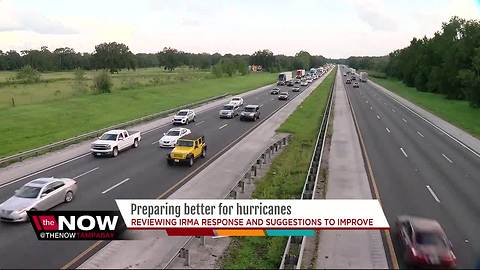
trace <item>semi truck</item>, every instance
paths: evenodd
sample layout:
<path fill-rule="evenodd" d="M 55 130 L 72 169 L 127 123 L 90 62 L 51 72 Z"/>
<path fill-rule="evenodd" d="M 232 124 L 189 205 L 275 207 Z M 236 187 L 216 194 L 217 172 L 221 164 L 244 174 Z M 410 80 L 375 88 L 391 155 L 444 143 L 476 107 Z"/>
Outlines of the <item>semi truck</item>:
<path fill-rule="evenodd" d="M 368 73 L 366 72 L 360 72 L 360 81 L 363 82 L 367 82 L 368 78 Z"/>
<path fill-rule="evenodd" d="M 277 85 L 285 85 L 290 81 L 292 80 L 292 72 L 283 72 L 279 74 L 278 77 Z"/>
<path fill-rule="evenodd" d="M 305 75 L 305 69 L 299 69 L 297 70 L 296 71 L 296 78 L 299 79 L 303 78 Z"/>

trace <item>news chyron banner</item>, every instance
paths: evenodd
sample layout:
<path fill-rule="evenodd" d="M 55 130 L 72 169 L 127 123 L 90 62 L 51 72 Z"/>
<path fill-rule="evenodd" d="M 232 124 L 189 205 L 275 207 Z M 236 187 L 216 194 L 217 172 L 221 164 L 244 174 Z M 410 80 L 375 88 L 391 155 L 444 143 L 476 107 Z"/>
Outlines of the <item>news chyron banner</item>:
<path fill-rule="evenodd" d="M 128 230 L 165 230 L 169 236 L 314 236 L 316 230 L 382 230 L 390 228 L 380 204 L 377 200 L 134 200 L 120 199 L 116 202 L 126 226 Z"/>

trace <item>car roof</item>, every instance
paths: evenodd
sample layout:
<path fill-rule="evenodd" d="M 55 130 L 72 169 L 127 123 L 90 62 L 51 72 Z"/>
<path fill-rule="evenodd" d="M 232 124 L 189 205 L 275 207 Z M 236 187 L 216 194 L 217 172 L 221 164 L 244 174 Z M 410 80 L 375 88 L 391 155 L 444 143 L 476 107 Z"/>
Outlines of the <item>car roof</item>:
<path fill-rule="evenodd" d="M 284 94 L 288 94 L 288 92 L 281 92 L 280 95 Z"/>
<path fill-rule="evenodd" d="M 260 106 L 258 105 L 254 105 L 250 104 L 250 105 L 245 106 L 245 108 L 256 108 Z"/>
<path fill-rule="evenodd" d="M 109 134 L 119 134 L 125 131 L 126 130 L 111 130 L 105 133 Z"/>
<path fill-rule="evenodd" d="M 204 136 L 203 134 L 195 133 L 191 133 L 181 138 L 180 140 L 195 140 L 201 137 L 205 137 Z"/>
<path fill-rule="evenodd" d="M 233 99 L 243 99 L 241 97 L 237 96 L 233 97 L 231 98 Z"/>
<path fill-rule="evenodd" d="M 43 187 L 48 184 L 60 180 L 56 178 L 51 177 L 53 178 L 41 178 L 35 179 L 31 181 L 24 185 L 26 185 L 34 187 Z"/>
<path fill-rule="evenodd" d="M 179 127 L 173 127 L 175 128 L 170 128 L 169 131 L 178 131 L 176 130 L 180 131 L 185 129 L 187 128 Z"/>
<path fill-rule="evenodd" d="M 189 109 L 182 109 L 177 112 L 185 112 L 183 111 L 187 112 L 192 110 Z"/>
<path fill-rule="evenodd" d="M 424 232 L 430 232 L 435 231 L 439 232 L 444 233 L 443 229 L 439 223 L 435 220 L 426 218 L 409 216 L 408 217 L 404 217 L 404 220 L 408 220 L 412 226 L 415 231 Z"/>

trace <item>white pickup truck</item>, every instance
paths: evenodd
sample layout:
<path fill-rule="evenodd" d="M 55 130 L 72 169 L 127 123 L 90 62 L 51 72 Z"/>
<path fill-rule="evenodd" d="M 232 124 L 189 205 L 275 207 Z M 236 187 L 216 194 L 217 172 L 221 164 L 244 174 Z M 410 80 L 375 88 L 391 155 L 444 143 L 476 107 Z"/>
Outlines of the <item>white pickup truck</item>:
<path fill-rule="evenodd" d="M 141 138 L 140 132 L 136 132 L 124 130 L 111 130 L 106 132 L 98 139 L 91 144 L 91 153 L 95 156 L 110 155 L 108 156 L 116 157 L 120 151 L 128 149 L 131 147 L 136 148 L 139 146 L 139 142 Z"/>

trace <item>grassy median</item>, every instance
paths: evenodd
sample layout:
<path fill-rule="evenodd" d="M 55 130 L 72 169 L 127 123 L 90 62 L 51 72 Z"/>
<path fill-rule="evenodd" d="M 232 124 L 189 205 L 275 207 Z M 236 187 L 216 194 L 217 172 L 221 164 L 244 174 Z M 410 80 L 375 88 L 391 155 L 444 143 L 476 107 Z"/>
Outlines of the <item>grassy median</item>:
<path fill-rule="evenodd" d="M 335 72 L 332 72 L 312 93 L 281 126 L 277 131 L 293 134 L 293 138 L 286 149 L 274 159 L 269 171 L 263 178 L 258 181 L 252 197 L 256 199 L 290 199 L 295 198 L 301 194 L 318 133 L 320 128 L 323 114 L 328 97 L 329 90 L 335 78 Z M 288 237 L 239 237 L 233 239 L 222 262 L 222 268 L 227 269 L 278 269 Z"/>
<path fill-rule="evenodd" d="M 446 99 L 444 95 L 426 92 L 419 92 L 416 88 L 407 86 L 402 82 L 398 80 L 390 78 L 370 78 L 374 81 L 391 91 L 416 104 L 456 126 L 468 132 L 480 139 L 480 126 L 479 122 L 480 114 L 480 109 L 471 107 L 467 101 L 455 100 Z"/>
<path fill-rule="evenodd" d="M 231 78 L 206 79 L 194 80 L 165 85 L 142 87 L 115 91 L 110 94 L 86 95 L 64 99 L 0 109 L 0 131 L 3 141 L 0 151 L 0 157 L 6 156 L 75 136 L 84 133 L 154 113 L 226 93 L 241 93 L 274 82 L 277 74 L 267 73 L 255 73 L 244 76 L 235 76 Z"/>

